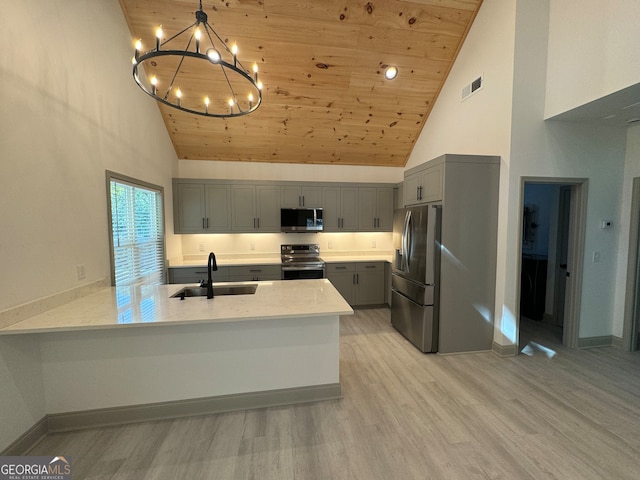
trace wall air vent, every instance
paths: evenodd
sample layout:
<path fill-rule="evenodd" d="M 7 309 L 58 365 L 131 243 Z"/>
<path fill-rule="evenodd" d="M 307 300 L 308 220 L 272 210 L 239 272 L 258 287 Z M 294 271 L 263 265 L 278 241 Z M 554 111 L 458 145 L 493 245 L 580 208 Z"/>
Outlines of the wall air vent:
<path fill-rule="evenodd" d="M 462 90 L 461 101 L 463 101 L 470 96 L 482 88 L 484 83 L 483 74 L 474 80 L 469 84 L 465 86 Z"/>

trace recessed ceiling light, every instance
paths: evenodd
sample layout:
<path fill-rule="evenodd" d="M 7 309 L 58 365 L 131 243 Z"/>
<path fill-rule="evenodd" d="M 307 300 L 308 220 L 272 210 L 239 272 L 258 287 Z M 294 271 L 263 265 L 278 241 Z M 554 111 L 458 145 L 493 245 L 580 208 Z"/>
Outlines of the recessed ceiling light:
<path fill-rule="evenodd" d="M 397 67 L 390 65 L 392 66 L 388 66 L 385 70 L 384 75 L 387 80 L 392 80 L 396 78 L 398 74 L 398 70 Z"/>

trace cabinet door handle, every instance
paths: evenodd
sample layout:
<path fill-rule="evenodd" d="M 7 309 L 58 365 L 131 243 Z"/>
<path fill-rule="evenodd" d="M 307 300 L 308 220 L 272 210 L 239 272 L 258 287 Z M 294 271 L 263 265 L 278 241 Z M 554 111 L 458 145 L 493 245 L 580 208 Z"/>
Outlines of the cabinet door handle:
<path fill-rule="evenodd" d="M 263 271 L 260 269 L 251 269 L 248 271 L 252 272 L 256 272 L 259 273 Z"/>
<path fill-rule="evenodd" d="M 346 266 L 336 266 L 335 269 L 338 270 L 343 270 L 347 268 Z"/>
<path fill-rule="evenodd" d="M 209 219 L 207 216 L 206 223 L 206 228 L 209 229 Z"/>
<path fill-rule="evenodd" d="M 205 228 L 205 219 L 203 216 L 202 221 L 202 227 L 204 231 Z"/>
<path fill-rule="evenodd" d="M 370 269 L 374 269 L 377 267 L 374 265 L 366 265 L 365 268 Z"/>
<path fill-rule="evenodd" d="M 305 206 L 305 199 L 304 195 L 300 198 L 302 198 L 302 206 Z"/>

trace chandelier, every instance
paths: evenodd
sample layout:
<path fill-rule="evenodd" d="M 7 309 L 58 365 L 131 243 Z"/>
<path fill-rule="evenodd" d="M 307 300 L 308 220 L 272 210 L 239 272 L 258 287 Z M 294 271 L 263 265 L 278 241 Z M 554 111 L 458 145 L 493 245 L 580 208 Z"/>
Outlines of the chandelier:
<path fill-rule="evenodd" d="M 208 22 L 207 14 L 202 10 L 202 0 L 199 9 L 195 14 L 195 22 L 175 35 L 164 41 L 162 27 L 157 28 L 154 48 L 142 54 L 142 40 L 136 41 L 133 61 L 133 77 L 140 88 L 156 100 L 176 109 L 202 116 L 224 118 L 243 116 L 253 112 L 259 107 L 262 101 L 262 83 L 258 79 L 258 66 L 254 63 L 250 73 L 237 58 L 238 49 L 236 43 L 229 47 L 214 30 Z M 140 76 L 139 67 L 142 67 L 144 75 Z"/>

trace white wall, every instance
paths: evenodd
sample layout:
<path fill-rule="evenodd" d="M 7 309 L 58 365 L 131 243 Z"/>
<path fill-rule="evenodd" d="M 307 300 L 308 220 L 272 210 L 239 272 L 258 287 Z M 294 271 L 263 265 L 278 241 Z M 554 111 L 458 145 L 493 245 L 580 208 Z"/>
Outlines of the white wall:
<path fill-rule="evenodd" d="M 581 309 L 579 337 L 610 335 L 614 293 L 615 261 L 617 254 L 617 231 L 603 231 L 599 229 L 600 219 L 615 216 L 620 206 L 619 186 L 622 181 L 622 170 L 624 158 L 624 130 L 585 125 L 564 124 L 557 122 L 544 122 L 544 111 L 546 64 L 547 40 L 548 10 L 549 2 L 530 2 L 518 0 L 516 16 L 516 34 L 510 176 L 508 196 L 501 199 L 501 205 L 508 205 L 506 215 L 500 219 L 506 222 L 505 246 L 504 288 L 497 295 L 497 306 L 502 304 L 504 315 L 497 323 L 501 332 L 495 336 L 498 343 L 505 344 L 514 340 L 510 323 L 517 304 L 517 275 L 521 193 L 520 182 L 522 177 L 588 178 L 588 199 Z M 588 261 L 593 250 L 602 251 L 602 261 L 596 265 Z M 573 38 L 572 42 L 579 42 L 581 38 Z"/>
<path fill-rule="evenodd" d="M 485 0 L 479 12 L 442 90 L 424 127 L 407 164 L 408 169 L 445 153 L 497 155 L 501 157 L 497 269 L 496 288 L 497 292 L 496 311 L 498 316 L 503 311 L 505 278 L 507 215 L 510 184 L 510 162 L 511 148 L 510 144 L 515 37 L 515 0 Z M 483 88 L 464 101 L 460 101 L 462 88 L 481 74 L 485 75 Z M 495 320 L 497 330 L 501 328 L 500 317 Z"/>
<path fill-rule="evenodd" d="M 551 4 L 549 30 L 549 48 L 545 118 L 550 117 L 587 103 L 640 82 L 640 30 L 637 25 L 640 14 L 640 3 L 636 0 L 553 0 Z"/>
<path fill-rule="evenodd" d="M 0 251 L 3 273 L 0 283 L 0 310 L 110 276 L 105 174 L 108 169 L 165 187 L 166 209 L 171 213 L 171 179 L 177 160 L 156 104 L 135 85 L 131 75 L 131 38 L 119 4 L 109 0 L 85 2 L 79 0 L 3 2 L 3 14 L 0 20 L 0 35 L 4 46 L 0 52 L 1 149 L 4 161 L 0 163 L 0 220 L 6 234 L 0 238 Z M 86 265 L 86 280 L 78 281 L 76 269 L 77 264 Z M 168 251 L 179 249 L 179 240 L 168 234 Z M 169 221 L 167 232 L 174 231 Z"/>
<path fill-rule="evenodd" d="M 545 115 L 547 48 L 552 49 L 556 45 L 548 45 L 548 32 L 550 4 L 558 0 L 531 2 L 524 0 L 485 0 L 447 81 L 422 132 L 407 166 L 411 167 L 444 153 L 494 154 L 502 157 L 500 191 L 496 296 L 495 342 L 505 346 L 517 342 L 518 281 L 519 261 L 521 182 L 523 177 L 587 178 L 589 198 L 585 244 L 588 258 L 595 249 L 601 251 L 601 263 L 593 264 L 585 257 L 580 337 L 611 335 L 619 230 L 601 231 L 598 226 L 601 219 L 617 217 L 621 201 L 619 192 L 623 174 L 625 139 L 625 130 L 544 121 Z M 461 88 L 481 72 L 485 77 L 485 87 L 464 102 L 459 101 Z M 582 40 L 577 30 L 567 40 L 577 44 Z"/>
<path fill-rule="evenodd" d="M 167 215 L 167 249 L 170 257 L 180 250 L 180 239 L 172 234 L 171 176 L 177 171 L 177 160 L 157 107 L 135 84 L 131 75 L 131 37 L 118 2 L 107 0 L 87 2 L 79 0 L 24 1 L 17 2 L 3 1 L 0 19 L 0 106 L 0 150 L 2 154 L 0 165 L 0 262 L 2 266 L 0 311 L 109 277 L 110 271 L 105 175 L 107 169 L 164 186 Z M 40 396 L 42 379 L 38 371 L 38 349 L 27 338 L 3 340 L 0 358 L 0 451 L 45 414 Z M 78 281 L 76 267 L 85 264 L 86 279 Z"/>
<path fill-rule="evenodd" d="M 228 234 L 201 234 L 183 235 L 183 255 L 203 255 L 210 252 L 239 255 L 246 254 L 257 255 L 261 254 L 280 255 L 280 245 L 292 243 L 316 243 L 320 245 L 321 255 L 347 253 L 352 254 L 356 252 L 369 255 L 388 254 L 393 251 L 392 242 L 392 234 L 388 232 L 374 232 L 326 233 L 292 233 Z"/>
<path fill-rule="evenodd" d="M 199 178 L 249 180 L 309 181 L 330 182 L 340 181 L 347 182 L 369 182 L 396 183 L 403 181 L 403 169 L 396 167 L 382 167 L 335 165 L 318 165 L 275 163 L 206 161 L 190 160 L 179 160 L 179 178 Z"/>

